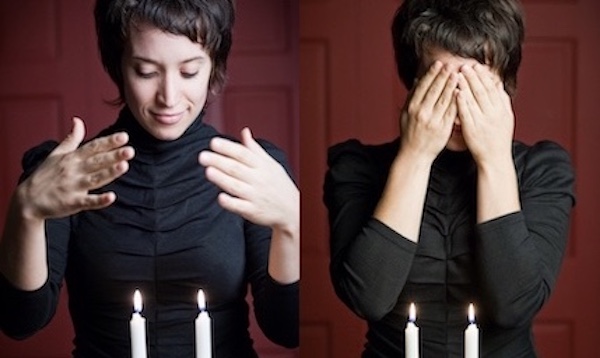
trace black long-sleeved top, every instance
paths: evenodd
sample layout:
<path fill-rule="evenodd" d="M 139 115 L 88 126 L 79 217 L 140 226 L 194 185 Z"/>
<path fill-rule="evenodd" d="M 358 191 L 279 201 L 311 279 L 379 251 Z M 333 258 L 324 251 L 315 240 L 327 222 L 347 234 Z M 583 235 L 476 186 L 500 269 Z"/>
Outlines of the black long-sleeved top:
<path fill-rule="evenodd" d="M 468 304 L 475 303 L 481 335 L 481 357 L 535 357 L 531 328 L 532 319 L 549 297 L 559 271 L 566 245 L 570 212 L 574 202 L 574 175 L 568 154 L 555 143 L 541 142 L 531 147 L 518 142 L 513 144 L 513 157 L 516 168 L 522 210 L 481 224 L 476 224 L 476 166 L 469 152 L 443 151 L 432 165 L 418 243 L 414 243 L 371 216 L 384 189 L 392 162 L 398 152 L 400 140 L 370 147 L 352 139 L 330 148 L 328 161 L 329 167 L 324 188 L 324 199 L 329 211 L 331 235 L 331 277 L 337 294 L 350 309 L 368 322 L 367 341 L 363 357 L 404 357 L 404 332 L 410 302 L 416 303 L 423 357 L 462 357 Z"/>
<path fill-rule="evenodd" d="M 130 357 L 129 320 L 131 316 L 134 289 L 139 288 L 144 300 L 143 316 L 147 319 L 149 357 L 192 357 L 194 353 L 194 320 L 198 313 L 196 295 L 199 288 L 204 290 L 212 319 L 215 357 L 256 357 L 248 331 L 249 308 L 245 299 L 249 283 L 252 291 L 255 316 L 264 333 L 276 343 L 290 347 L 298 345 L 298 283 L 280 286 L 266 273 L 271 235 L 270 229 L 253 224 L 219 206 L 216 199 L 220 189 L 206 179 L 203 168 L 198 162 L 198 152 L 208 148 L 210 139 L 220 134 L 198 118 L 179 139 L 172 141 L 158 141 L 143 129 L 125 108 L 116 123 L 102 132 L 99 137 L 119 131 L 127 131 L 136 154 L 127 173 L 99 191 L 115 191 L 118 200 L 107 208 L 95 211 L 85 211 L 67 218 L 46 221 L 48 243 L 49 278 L 43 287 L 34 292 L 23 292 L 15 289 L 0 275 L 0 327 L 6 334 L 19 338 L 31 335 L 49 322 L 55 312 L 60 288 L 64 276 L 69 294 L 69 307 L 75 330 L 73 357 Z M 57 144 L 46 143 L 28 152 L 24 158 L 24 177 L 30 174 Z M 287 166 L 282 152 L 267 142 L 260 143 L 282 165 Z"/>

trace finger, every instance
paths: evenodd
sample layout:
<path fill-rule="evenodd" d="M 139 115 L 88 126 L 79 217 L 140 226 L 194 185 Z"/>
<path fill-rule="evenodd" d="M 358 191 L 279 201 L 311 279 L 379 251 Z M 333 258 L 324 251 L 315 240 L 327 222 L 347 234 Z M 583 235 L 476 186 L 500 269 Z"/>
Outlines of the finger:
<path fill-rule="evenodd" d="M 435 105 L 438 101 L 442 93 L 447 86 L 451 73 L 449 69 L 445 65 L 442 70 L 438 72 L 437 76 L 431 84 L 422 102 L 422 108 L 429 108 L 433 109 Z"/>
<path fill-rule="evenodd" d="M 422 102 L 430 87 L 432 83 L 442 69 L 443 65 L 440 61 L 435 61 L 423 77 L 418 80 L 418 81 L 411 99 L 411 102 L 418 104 Z"/>
<path fill-rule="evenodd" d="M 263 153 L 267 154 L 263 147 L 255 140 L 250 129 L 248 127 L 244 127 L 241 132 L 242 144 L 252 151 L 256 153 Z"/>
<path fill-rule="evenodd" d="M 501 82 L 499 76 L 491 70 L 490 66 L 484 65 L 476 64 L 473 68 L 477 74 L 479 79 L 487 91 L 489 93 L 494 93 L 497 89 L 497 82 Z"/>
<path fill-rule="evenodd" d="M 64 154 L 69 153 L 77 149 L 80 144 L 83 140 L 85 136 L 85 128 L 84 123 L 81 119 L 77 117 L 73 117 L 73 126 L 71 132 L 67 136 L 54 150 L 50 155 L 59 154 Z"/>
<path fill-rule="evenodd" d="M 107 168 L 121 161 L 127 161 L 132 159 L 135 155 L 135 150 L 129 146 L 125 146 L 127 147 L 118 148 L 105 153 L 105 152 L 98 153 L 91 156 L 86 159 L 84 163 L 84 169 L 89 172 L 97 171 L 103 169 Z"/>
<path fill-rule="evenodd" d="M 496 86 L 498 86 L 498 90 L 500 93 L 501 98 L 502 96 L 503 104 L 504 106 L 506 111 L 512 112 L 512 100 L 510 96 L 506 91 L 502 82 L 501 82 Z"/>
<path fill-rule="evenodd" d="M 449 108 L 451 104 L 455 102 L 454 98 L 458 80 L 457 77 L 458 77 L 455 73 L 451 73 L 449 77 L 446 82 L 445 86 L 434 107 L 434 113 L 446 113 Z M 440 116 L 441 119 L 444 116 Z"/>
<path fill-rule="evenodd" d="M 480 117 L 482 111 L 474 96 L 475 96 L 465 74 L 462 72 L 458 74 L 458 87 L 459 91 L 458 95 L 464 100 L 463 104 L 467 106 L 472 118 Z M 461 109 L 459 105 L 459 115 L 460 117 Z"/>
<path fill-rule="evenodd" d="M 474 124 L 473 117 L 471 113 L 471 109 L 468 103 L 466 94 L 470 91 L 463 90 L 459 90 L 456 96 L 457 102 L 457 112 L 461 122 L 462 127 L 467 128 L 472 128 Z"/>
<path fill-rule="evenodd" d="M 116 195 L 113 191 L 100 194 L 92 194 L 86 195 L 79 200 L 77 211 L 92 210 L 96 210 L 104 208 L 109 206 L 116 201 Z"/>
<path fill-rule="evenodd" d="M 218 202 L 223 208 L 227 210 L 243 217 L 249 220 L 249 216 L 255 211 L 254 207 L 251 202 L 232 196 L 226 193 L 220 193 L 218 197 Z"/>
<path fill-rule="evenodd" d="M 225 138 L 220 137 L 216 137 L 211 140 L 210 145 L 210 149 L 217 153 L 234 159 L 248 166 L 252 166 L 251 154 L 249 150 L 244 145 L 230 140 Z"/>
<path fill-rule="evenodd" d="M 222 171 L 214 167 L 207 167 L 205 173 L 207 179 L 216 185 L 221 189 L 231 195 L 238 197 L 242 197 L 247 196 L 251 189 L 249 185 L 242 181 L 238 179 L 228 175 Z"/>
<path fill-rule="evenodd" d="M 134 158 L 135 154 L 134 148 L 130 146 L 125 146 L 119 148 L 113 149 L 105 152 L 101 152 L 93 154 L 85 159 L 85 167 L 89 172 L 104 169 L 114 165 L 122 161 L 128 161 Z"/>
<path fill-rule="evenodd" d="M 206 167 L 213 167 L 226 174 L 229 176 L 239 179 L 242 179 L 248 176 L 249 168 L 245 165 L 232 158 L 224 156 L 214 152 L 206 151 L 202 151 L 199 156 L 199 160 L 200 164 Z"/>
<path fill-rule="evenodd" d="M 479 75 L 474 68 L 468 65 L 463 65 L 460 70 L 466 80 L 463 84 L 468 84 L 469 89 L 473 96 L 475 102 L 484 113 L 492 107 L 487 87 L 483 84 L 482 79 Z M 476 64 L 475 67 L 483 67 L 482 65 Z M 460 81 L 459 83 L 459 87 L 461 90 L 466 88 L 460 88 Z"/>
<path fill-rule="evenodd" d="M 473 68 L 477 74 L 487 93 L 487 96 L 489 108 L 484 108 L 484 111 L 492 110 L 499 105 L 504 105 L 502 97 L 498 85 L 502 82 L 498 74 L 492 71 L 490 67 L 481 65 L 477 65 Z M 501 102 L 498 103 L 499 98 Z"/>
<path fill-rule="evenodd" d="M 108 184 L 116 179 L 121 176 L 128 171 L 129 167 L 129 163 L 126 161 L 121 161 L 107 168 L 102 169 L 82 176 L 79 181 L 79 189 L 84 190 L 91 190 L 100 188 Z"/>
<path fill-rule="evenodd" d="M 456 97 L 459 91 L 458 89 L 454 88 L 452 91 L 452 97 L 450 103 L 446 109 L 443 116 L 444 126 L 445 128 L 450 129 L 453 125 L 456 118 L 458 114 L 458 106 Z"/>
<path fill-rule="evenodd" d="M 129 140 L 129 135 L 125 132 L 118 132 L 111 135 L 94 139 L 90 141 L 81 147 L 80 151 L 81 155 L 85 157 L 89 157 L 95 154 L 100 153 L 107 152 L 114 149 L 124 146 Z"/>

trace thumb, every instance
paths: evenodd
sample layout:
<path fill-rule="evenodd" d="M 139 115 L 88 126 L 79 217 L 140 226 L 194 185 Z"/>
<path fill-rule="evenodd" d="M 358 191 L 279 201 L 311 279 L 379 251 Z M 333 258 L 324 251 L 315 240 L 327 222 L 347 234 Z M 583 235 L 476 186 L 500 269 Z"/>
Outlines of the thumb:
<path fill-rule="evenodd" d="M 77 117 L 73 117 L 73 126 L 72 130 L 62 142 L 57 146 L 53 152 L 53 154 L 65 154 L 76 150 L 85 137 L 85 128 L 84 123 L 81 119 Z"/>
<path fill-rule="evenodd" d="M 241 141 L 243 145 L 252 150 L 253 149 L 262 149 L 262 148 L 254 138 L 251 131 L 248 127 L 246 127 L 242 129 L 241 134 Z"/>

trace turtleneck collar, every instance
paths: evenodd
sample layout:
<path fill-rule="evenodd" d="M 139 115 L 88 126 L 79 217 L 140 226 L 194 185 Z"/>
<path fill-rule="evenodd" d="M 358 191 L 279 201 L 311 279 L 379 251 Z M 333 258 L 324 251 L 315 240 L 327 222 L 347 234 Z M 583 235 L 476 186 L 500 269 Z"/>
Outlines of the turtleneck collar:
<path fill-rule="evenodd" d="M 473 169 L 475 169 L 474 162 L 472 155 L 469 150 L 459 151 L 453 151 L 448 149 L 444 149 L 438 156 L 434 162 L 434 166 L 446 172 L 455 173 L 463 173 L 468 174 Z"/>

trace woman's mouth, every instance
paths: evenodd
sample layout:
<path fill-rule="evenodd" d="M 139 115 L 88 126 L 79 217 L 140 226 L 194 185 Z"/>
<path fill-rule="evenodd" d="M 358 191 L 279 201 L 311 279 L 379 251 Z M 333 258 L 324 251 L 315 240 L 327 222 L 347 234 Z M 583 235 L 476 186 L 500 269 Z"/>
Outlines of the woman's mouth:
<path fill-rule="evenodd" d="M 183 116 L 184 112 L 176 112 L 178 113 L 170 112 L 165 113 L 159 112 L 151 112 L 151 114 L 156 121 L 162 124 L 169 125 L 175 124 L 179 122 Z"/>

